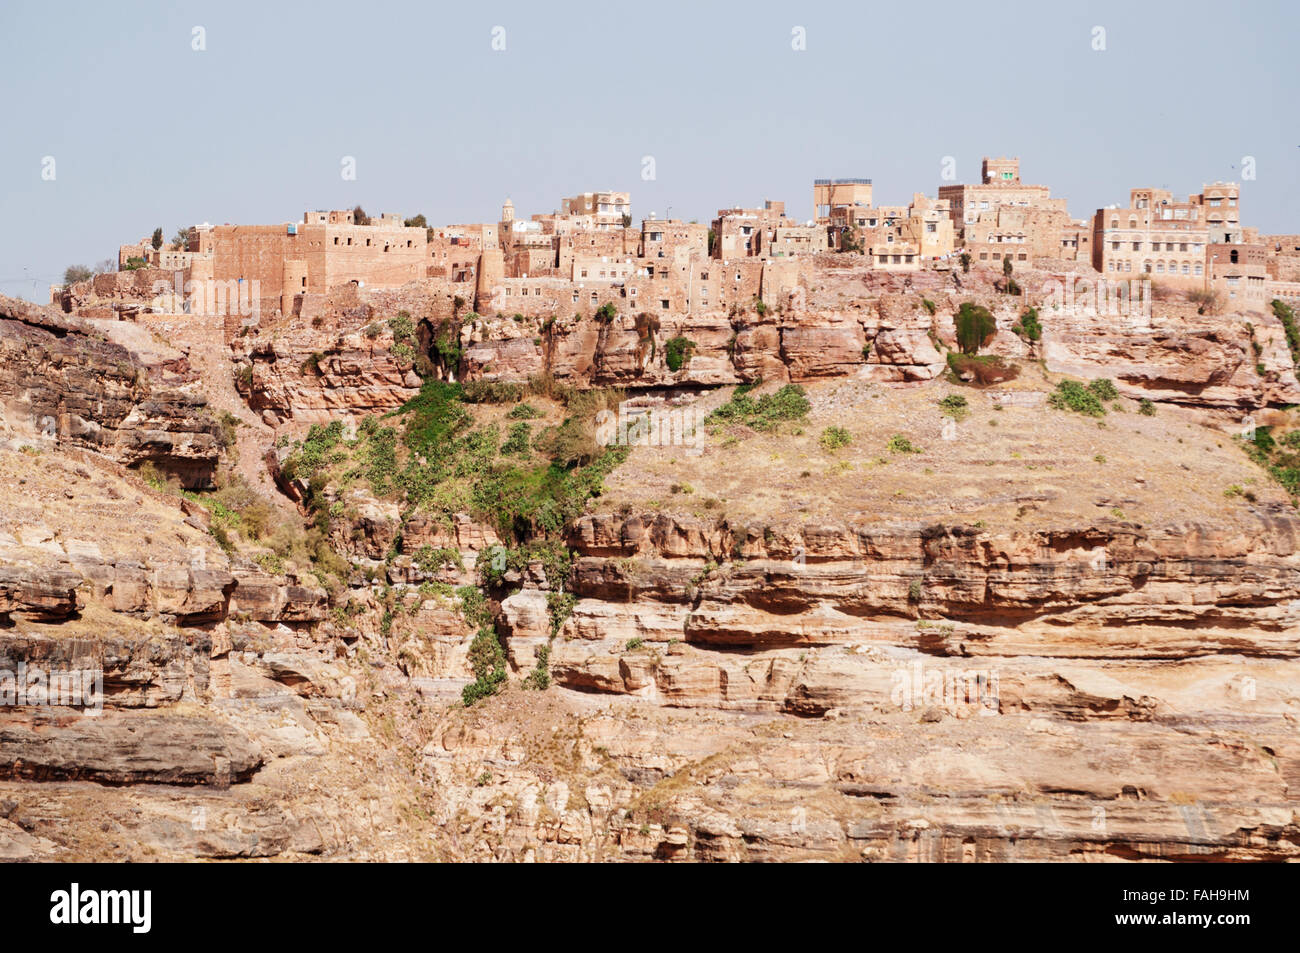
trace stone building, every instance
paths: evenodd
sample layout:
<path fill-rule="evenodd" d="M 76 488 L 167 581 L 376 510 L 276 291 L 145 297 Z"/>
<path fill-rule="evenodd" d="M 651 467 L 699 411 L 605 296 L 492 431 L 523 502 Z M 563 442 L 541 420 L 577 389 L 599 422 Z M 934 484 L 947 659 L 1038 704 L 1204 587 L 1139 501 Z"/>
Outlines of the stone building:
<path fill-rule="evenodd" d="M 827 250 L 827 229 L 823 226 L 810 223 L 803 224 L 786 217 L 784 201 L 766 200 L 762 208 L 738 208 L 720 209 L 712 227 L 715 236 L 711 257 L 723 260 L 748 257 L 764 259 L 812 254 Z"/>
<path fill-rule="evenodd" d="M 1067 207 L 1065 199 L 1052 199 L 1049 187 L 1041 185 L 1026 185 L 1020 181 L 1019 158 L 991 158 L 985 157 L 982 161 L 980 184 L 940 185 L 938 192 L 939 199 L 948 201 L 951 218 L 959 231 L 966 226 L 976 224 L 981 213 L 995 211 L 1001 206 L 1056 209 L 1065 214 Z"/>
<path fill-rule="evenodd" d="M 844 178 L 832 179 L 814 179 L 814 220 L 820 224 L 829 224 L 832 211 L 837 208 L 870 208 L 872 204 L 872 180 L 868 178 Z"/>
<path fill-rule="evenodd" d="M 427 275 L 427 233 L 424 227 L 405 227 L 399 215 L 379 216 L 366 225 L 354 224 L 352 210 L 306 212 L 302 222 L 273 225 L 222 225 L 191 228 L 187 250 L 193 259 L 206 259 L 205 273 L 194 277 L 222 282 L 257 282 L 264 308 L 278 301 L 281 312 L 290 312 L 301 294 L 323 294 L 331 288 L 351 281 L 369 287 L 395 287 Z"/>
<path fill-rule="evenodd" d="M 1186 201 L 1176 202 L 1171 191 L 1146 187 L 1131 190 L 1129 208 L 1099 209 L 1094 217 L 1093 267 L 1105 275 L 1145 275 L 1183 286 L 1204 283 L 1214 262 L 1210 246 L 1243 244 L 1246 234 L 1240 222 L 1239 186 L 1234 183 L 1215 182 L 1204 186 L 1201 193 L 1189 195 Z M 1233 276 L 1243 280 L 1248 276 L 1243 273 Z"/>
<path fill-rule="evenodd" d="M 593 227 L 600 229 L 624 228 L 630 225 L 632 220 L 631 213 L 630 194 L 626 192 L 600 191 L 584 193 L 561 201 L 561 214 L 572 216 L 590 216 L 593 221 Z"/>

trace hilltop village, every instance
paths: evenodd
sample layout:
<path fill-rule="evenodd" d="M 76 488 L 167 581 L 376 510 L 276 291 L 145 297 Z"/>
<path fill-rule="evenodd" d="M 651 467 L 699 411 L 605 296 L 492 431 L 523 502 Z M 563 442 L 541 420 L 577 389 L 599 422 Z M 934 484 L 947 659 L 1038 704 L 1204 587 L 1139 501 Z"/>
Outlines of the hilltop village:
<path fill-rule="evenodd" d="M 1242 222 L 1239 185 L 1215 181 L 1183 199 L 1164 189 L 1133 188 L 1127 200 L 1076 220 L 1048 186 L 1023 183 L 1017 158 L 984 158 L 978 184 L 941 184 L 935 198 L 917 192 L 907 206 L 876 206 L 870 178 L 830 178 L 814 180 L 810 219 L 802 219 L 779 200 L 766 200 L 760 206 L 723 208 L 710 223 L 646 217 L 635 225 L 629 192 L 597 191 L 562 199 L 559 210 L 521 218 L 508 198 L 496 222 L 430 226 L 424 216 L 366 215 L 362 209 L 306 212 L 299 223 L 195 225 L 182 233 L 183 240 L 163 245 L 160 234 L 119 248 L 117 274 L 98 275 L 78 286 L 53 287 L 50 299 L 70 311 L 89 297 L 123 299 L 117 310 L 144 308 L 160 288 L 208 290 L 183 308 L 193 312 L 235 310 L 211 301 L 213 293 L 254 302 L 258 313 L 310 314 L 330 290 L 349 284 L 374 291 L 422 281 L 482 314 L 494 312 L 539 317 L 596 310 L 608 302 L 627 309 L 682 314 L 724 310 L 760 299 L 772 304 L 817 271 L 856 262 L 883 274 L 1043 267 L 1119 281 L 1147 280 L 1167 290 L 1215 299 L 1223 311 L 1263 313 L 1271 300 L 1300 301 L 1300 234 L 1265 235 Z"/>

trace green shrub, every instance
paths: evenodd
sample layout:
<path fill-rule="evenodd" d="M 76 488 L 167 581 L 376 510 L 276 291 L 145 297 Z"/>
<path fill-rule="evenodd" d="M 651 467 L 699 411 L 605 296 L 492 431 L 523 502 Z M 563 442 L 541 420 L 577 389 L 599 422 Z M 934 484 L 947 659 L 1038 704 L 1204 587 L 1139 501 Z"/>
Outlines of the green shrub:
<path fill-rule="evenodd" d="M 460 551 L 447 548 L 435 548 L 425 543 L 413 558 L 413 563 L 420 572 L 427 575 L 434 575 L 446 568 L 454 568 L 464 571 L 464 566 Z"/>
<path fill-rule="evenodd" d="M 462 385 L 461 397 L 465 402 L 498 404 L 518 402 L 524 395 L 524 386 L 518 383 L 484 380 L 480 379 L 467 382 Z"/>
<path fill-rule="evenodd" d="M 1154 404 L 1149 398 L 1140 398 L 1138 413 L 1145 416 L 1154 416 L 1157 412 Z"/>
<path fill-rule="evenodd" d="M 398 311 L 396 315 L 388 319 L 388 325 L 396 344 L 412 344 L 415 340 L 415 327 L 410 315 L 406 310 Z"/>
<path fill-rule="evenodd" d="M 908 438 L 900 434 L 894 434 L 887 443 L 887 448 L 891 453 L 918 454 L 923 452 L 922 449 L 913 445 Z"/>
<path fill-rule="evenodd" d="M 1017 322 L 1011 329 L 1014 333 L 1026 340 L 1035 342 L 1041 340 L 1042 328 L 1036 308 L 1031 307 L 1022 312 Z"/>
<path fill-rule="evenodd" d="M 693 341 L 679 335 L 668 340 L 664 347 L 665 363 L 670 371 L 677 372 L 690 361 L 691 355 L 696 345 Z"/>
<path fill-rule="evenodd" d="M 523 680 L 522 684 L 525 689 L 544 691 L 550 686 L 549 665 L 550 645 L 542 645 L 537 651 L 537 656 L 535 666 Z"/>
<path fill-rule="evenodd" d="M 501 454 L 528 454 L 532 440 L 531 427 L 527 422 L 519 421 L 511 426 L 508 437 L 501 447 Z"/>
<path fill-rule="evenodd" d="M 928 314 L 932 316 L 936 313 L 937 307 L 935 302 L 929 299 L 923 298 L 921 303 L 923 308 L 926 310 Z"/>
<path fill-rule="evenodd" d="M 1097 394 L 1091 389 L 1075 381 L 1061 381 L 1048 400 L 1049 407 L 1073 411 L 1090 416 L 1100 417 L 1106 414 L 1105 408 Z"/>
<path fill-rule="evenodd" d="M 506 679 L 505 656 L 495 630 L 489 625 L 485 625 L 479 630 L 471 644 L 469 652 L 469 660 L 476 680 L 462 689 L 462 700 L 467 707 L 497 692 Z"/>
<path fill-rule="evenodd" d="M 1293 364 L 1300 364 L 1300 329 L 1293 308 L 1279 299 L 1275 299 L 1270 303 L 1274 314 L 1283 325 Z"/>
<path fill-rule="evenodd" d="M 832 452 L 849 445 L 852 441 L 852 436 L 848 430 L 837 426 L 831 426 L 824 429 L 820 435 L 819 442 L 824 449 Z"/>
<path fill-rule="evenodd" d="M 750 392 L 757 384 L 737 386 L 728 402 L 709 415 L 704 423 L 743 423 L 757 430 L 772 430 L 783 421 L 796 420 L 805 417 L 811 408 L 804 389 L 800 385 L 788 384 L 777 391 L 755 399 L 750 396 Z"/>
<path fill-rule="evenodd" d="M 516 405 L 506 416 L 511 419 L 522 420 L 529 420 L 541 418 L 544 415 L 530 404 L 525 402 Z"/>
<path fill-rule="evenodd" d="M 1091 381 L 1087 386 L 1090 391 L 1103 401 L 1112 401 L 1118 398 L 1118 392 L 1111 380 L 1104 378 L 1100 378 Z"/>
<path fill-rule="evenodd" d="M 614 320 L 618 315 L 617 307 L 611 302 L 607 302 L 595 311 L 595 316 L 597 320 L 603 323 L 608 323 Z"/>
<path fill-rule="evenodd" d="M 976 354 L 984 344 L 996 331 L 996 323 L 988 309 L 968 301 L 961 304 L 954 318 L 955 329 L 960 350 L 965 354 Z"/>
<path fill-rule="evenodd" d="M 949 394 L 938 401 L 942 414 L 949 416 L 959 421 L 966 417 L 968 410 L 968 401 L 964 395 L 956 394 Z"/>

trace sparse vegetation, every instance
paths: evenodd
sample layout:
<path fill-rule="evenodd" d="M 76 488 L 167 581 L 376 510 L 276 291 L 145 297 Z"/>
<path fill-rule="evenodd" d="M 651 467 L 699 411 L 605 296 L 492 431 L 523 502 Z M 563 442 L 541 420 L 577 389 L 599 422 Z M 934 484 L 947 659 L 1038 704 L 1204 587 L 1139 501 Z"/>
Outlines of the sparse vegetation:
<path fill-rule="evenodd" d="M 889 440 L 887 444 L 887 450 L 892 453 L 899 454 L 918 454 L 923 452 L 922 449 L 913 445 L 908 438 L 900 434 L 895 434 Z"/>
<path fill-rule="evenodd" d="M 776 429 L 782 422 L 801 419 L 807 415 L 811 407 L 803 388 L 795 384 L 787 384 L 775 392 L 763 395 L 754 400 L 749 394 L 756 385 L 741 385 L 736 388 L 729 401 L 708 416 L 705 423 L 742 423 L 756 430 L 764 431 Z"/>
<path fill-rule="evenodd" d="M 1061 409 L 1096 417 L 1105 416 L 1106 410 L 1097 393 L 1089 387 L 1075 381 L 1062 381 L 1057 386 L 1056 390 L 1049 396 L 1048 405 L 1055 409 Z"/>
<path fill-rule="evenodd" d="M 949 394 L 942 398 L 938 402 L 942 414 L 958 421 L 963 420 L 968 414 L 968 402 L 966 396 L 959 394 Z"/>
<path fill-rule="evenodd" d="M 1036 342 L 1041 339 L 1042 329 L 1036 308 L 1031 307 L 1024 310 L 1011 330 L 1026 341 Z"/>
<path fill-rule="evenodd" d="M 819 440 L 820 445 L 826 450 L 832 452 L 847 446 L 852 442 L 852 436 L 847 429 L 836 426 L 830 426 L 822 430 Z"/>

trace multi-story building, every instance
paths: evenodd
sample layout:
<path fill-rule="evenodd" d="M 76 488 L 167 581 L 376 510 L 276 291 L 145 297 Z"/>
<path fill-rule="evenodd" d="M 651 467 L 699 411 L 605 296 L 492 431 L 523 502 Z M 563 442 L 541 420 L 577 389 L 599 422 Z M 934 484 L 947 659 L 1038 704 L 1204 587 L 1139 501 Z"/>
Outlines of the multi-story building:
<path fill-rule="evenodd" d="M 379 216 L 366 225 L 355 224 L 352 210 L 306 212 L 301 223 L 201 226 L 190 229 L 187 251 L 197 276 L 202 263 L 202 278 L 220 281 L 258 281 L 261 297 L 268 302 L 279 299 L 282 312 L 292 309 L 295 297 L 306 293 L 323 293 L 335 286 L 351 282 L 374 287 L 395 287 L 427 275 L 427 233 L 424 227 L 404 227 L 400 215 Z"/>
<path fill-rule="evenodd" d="M 766 200 L 762 208 L 740 208 L 721 209 L 713 223 L 715 238 L 712 252 L 713 258 L 726 259 L 750 257 L 764 259 L 816 253 L 827 249 L 827 231 L 825 227 L 813 224 L 802 224 L 786 217 L 784 201 Z"/>
<path fill-rule="evenodd" d="M 631 215 L 630 194 L 625 192 L 600 191 L 596 192 L 586 192 L 574 197 L 561 199 L 561 214 L 573 216 L 592 216 L 593 227 L 601 229 L 624 228 L 631 224 Z"/>
<path fill-rule="evenodd" d="M 939 199 L 948 201 L 951 218 L 958 229 L 975 224 L 981 213 L 993 212 L 1002 206 L 1055 209 L 1065 214 L 1067 207 L 1065 199 L 1053 199 L 1047 186 L 1022 184 L 1020 177 L 1018 158 L 986 158 L 982 160 L 980 184 L 940 185 L 938 192 Z"/>
<path fill-rule="evenodd" d="M 1179 203 L 1168 190 L 1151 188 L 1131 189 L 1129 207 L 1099 209 L 1093 217 L 1093 267 L 1107 277 L 1144 276 L 1186 286 L 1205 282 L 1208 247 L 1214 239 L 1241 235 L 1236 187 L 1217 183 Z M 1213 231 L 1207 214 L 1212 208 L 1215 212 Z M 1209 206 L 1206 197 L 1220 204 Z M 1231 206 L 1224 203 L 1230 197 Z"/>
<path fill-rule="evenodd" d="M 814 179 L 814 220 L 820 224 L 829 224 L 831 212 L 837 207 L 858 208 L 870 208 L 872 204 L 872 180 L 868 178 L 845 178 L 831 179 Z"/>

